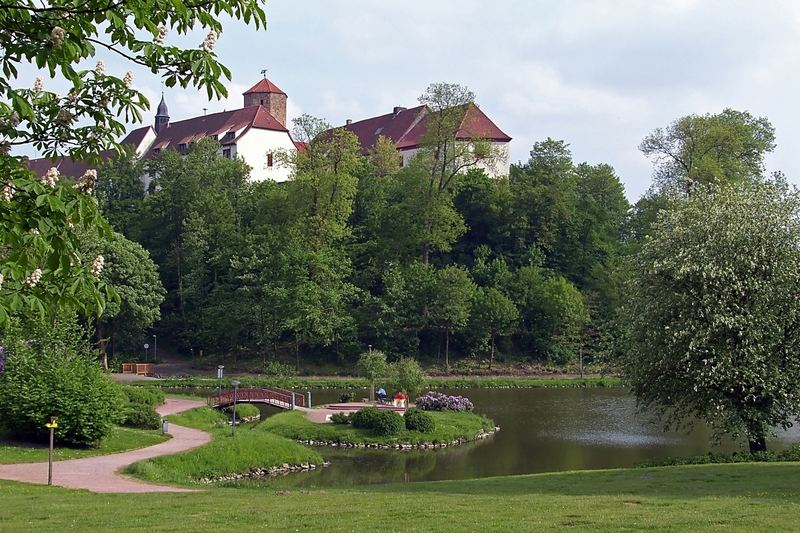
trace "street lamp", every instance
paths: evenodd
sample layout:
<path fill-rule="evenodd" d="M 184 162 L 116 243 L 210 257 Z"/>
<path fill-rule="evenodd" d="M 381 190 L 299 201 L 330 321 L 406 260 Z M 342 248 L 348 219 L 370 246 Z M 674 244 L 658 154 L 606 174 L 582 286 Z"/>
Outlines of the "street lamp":
<path fill-rule="evenodd" d="M 154 350 L 153 352 L 154 362 L 156 362 L 157 358 L 157 335 L 155 334 L 152 335 L 154 343 L 153 346 Z"/>
<path fill-rule="evenodd" d="M 218 365 L 217 369 L 218 389 L 218 403 L 220 402 L 221 394 L 221 380 L 223 376 L 223 373 L 224 365 Z"/>
<path fill-rule="evenodd" d="M 237 379 L 230 382 L 234 388 L 233 399 L 233 406 L 232 429 L 232 437 L 235 433 L 236 419 L 237 391 L 240 383 Z"/>
<path fill-rule="evenodd" d="M 145 343 L 143 346 L 145 351 L 145 362 L 147 362 L 148 356 L 149 343 Z"/>

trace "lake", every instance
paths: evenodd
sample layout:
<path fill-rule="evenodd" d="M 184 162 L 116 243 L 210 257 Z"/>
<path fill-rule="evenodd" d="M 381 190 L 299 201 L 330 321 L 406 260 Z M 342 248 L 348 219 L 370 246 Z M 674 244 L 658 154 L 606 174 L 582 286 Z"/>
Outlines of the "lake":
<path fill-rule="evenodd" d="M 467 396 L 474 402 L 476 412 L 486 415 L 501 427 L 501 431 L 491 438 L 452 449 L 401 451 L 319 448 L 321 454 L 332 465 L 310 473 L 295 474 L 258 483 L 284 487 L 342 486 L 392 482 L 457 479 L 570 470 L 628 467 L 645 461 L 673 456 L 688 456 L 714 452 L 729 452 L 746 449 L 746 443 L 728 441 L 712 446 L 709 430 L 700 424 L 691 432 L 665 432 L 657 422 L 637 412 L 634 398 L 621 388 L 534 388 L 530 389 L 462 389 L 442 392 Z M 800 430 L 796 427 L 767 441 L 769 449 L 782 449 L 800 440 Z M 337 402 L 342 391 L 314 391 L 314 404 Z M 267 407 L 264 414 L 278 412 Z"/>

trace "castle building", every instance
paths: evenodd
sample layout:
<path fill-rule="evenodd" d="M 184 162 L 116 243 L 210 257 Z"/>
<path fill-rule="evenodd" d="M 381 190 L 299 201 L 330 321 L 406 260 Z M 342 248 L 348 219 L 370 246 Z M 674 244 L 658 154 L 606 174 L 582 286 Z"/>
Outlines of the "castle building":
<path fill-rule="evenodd" d="M 251 168 L 250 181 L 272 180 L 282 182 L 289 179 L 293 171 L 288 165 L 280 164 L 276 154 L 294 152 L 303 147 L 302 143 L 295 142 L 286 126 L 287 94 L 265 77 L 243 94 L 243 108 L 209 114 L 172 122 L 163 95 L 157 109 L 153 125 L 141 127 L 131 131 L 120 143 L 132 147 L 139 156 L 146 160 L 166 150 L 174 150 L 182 154 L 188 153 L 193 143 L 205 138 L 215 138 L 220 144 L 220 155 L 229 158 L 241 157 Z M 370 151 L 381 134 L 394 142 L 405 166 L 419 152 L 421 140 L 428 127 L 431 112 L 425 105 L 412 108 L 395 107 L 391 113 L 354 122 L 349 119 L 343 127 L 358 136 L 364 154 Z M 455 133 L 457 141 L 468 143 L 475 139 L 489 140 L 493 145 L 495 156 L 490 160 L 477 163 L 491 176 L 509 175 L 509 138 L 474 103 L 461 106 L 463 115 Z M 30 160 L 27 166 L 42 176 L 53 165 L 66 177 L 79 177 L 89 167 L 86 163 L 63 157 L 55 161 L 45 158 Z M 149 189 L 152 177 L 146 175 L 141 177 L 145 188 Z M 113 150 L 101 155 L 108 158 L 113 157 Z"/>

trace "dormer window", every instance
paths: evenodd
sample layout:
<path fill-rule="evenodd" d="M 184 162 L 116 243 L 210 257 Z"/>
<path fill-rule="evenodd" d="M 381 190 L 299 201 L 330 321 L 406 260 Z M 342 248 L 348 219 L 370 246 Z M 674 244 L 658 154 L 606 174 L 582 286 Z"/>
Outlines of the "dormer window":
<path fill-rule="evenodd" d="M 224 136 L 222 140 L 225 141 L 230 141 L 234 139 L 235 133 L 232 131 L 228 131 Z"/>
<path fill-rule="evenodd" d="M 186 152 L 187 150 L 187 144 L 185 143 L 180 143 L 178 146 L 178 150 L 181 152 Z"/>
<path fill-rule="evenodd" d="M 154 155 L 156 155 L 160 153 L 161 149 L 159 148 L 155 148 L 153 151 Z"/>

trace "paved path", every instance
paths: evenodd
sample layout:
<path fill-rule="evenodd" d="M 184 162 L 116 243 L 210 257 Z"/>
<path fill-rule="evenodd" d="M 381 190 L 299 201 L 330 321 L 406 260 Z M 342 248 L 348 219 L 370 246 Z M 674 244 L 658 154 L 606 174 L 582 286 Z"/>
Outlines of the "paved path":
<path fill-rule="evenodd" d="M 64 487 L 85 489 L 95 492 L 119 493 L 164 492 L 188 492 L 192 489 L 150 484 L 121 475 L 118 471 L 135 462 L 160 456 L 174 454 L 206 444 L 211 440 L 211 435 L 203 431 L 170 424 L 171 439 L 156 445 L 131 451 L 72 460 L 58 461 L 53 463 L 53 484 Z M 43 463 L 0 465 L 0 479 L 46 484 L 48 464 Z M 205 405 L 205 402 L 190 400 L 177 400 L 167 399 L 165 404 L 156 409 L 163 416 L 177 413 Z"/>
<path fill-rule="evenodd" d="M 303 407 L 297 406 L 296 409 L 305 413 L 306 418 L 310 421 L 317 423 L 325 423 L 330 422 L 330 415 L 337 413 L 351 414 L 365 407 L 377 407 L 381 409 L 391 409 L 390 404 L 385 404 L 381 405 L 367 402 L 352 402 L 344 404 L 332 404 L 324 405 L 310 409 Z M 405 409 L 393 409 L 401 414 L 405 413 Z"/>

